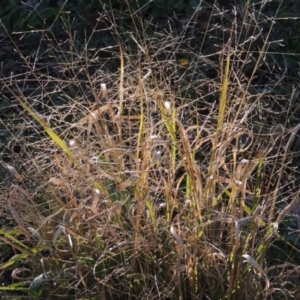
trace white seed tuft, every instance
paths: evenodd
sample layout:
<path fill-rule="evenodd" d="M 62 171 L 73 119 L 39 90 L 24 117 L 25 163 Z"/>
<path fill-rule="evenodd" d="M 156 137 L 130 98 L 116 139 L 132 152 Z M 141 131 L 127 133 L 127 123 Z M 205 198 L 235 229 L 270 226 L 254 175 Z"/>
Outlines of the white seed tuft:
<path fill-rule="evenodd" d="M 171 115 L 171 102 L 169 101 L 165 101 L 164 103 L 164 107 L 165 107 L 169 115 L 170 113 Z"/>

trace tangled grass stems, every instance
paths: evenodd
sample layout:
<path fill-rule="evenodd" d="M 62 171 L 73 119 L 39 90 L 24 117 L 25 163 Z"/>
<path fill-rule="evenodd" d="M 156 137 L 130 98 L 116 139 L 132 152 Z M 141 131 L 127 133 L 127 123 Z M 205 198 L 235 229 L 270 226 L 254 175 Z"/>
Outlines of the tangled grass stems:
<path fill-rule="evenodd" d="M 298 190 L 291 184 L 297 182 L 297 170 L 292 166 L 298 125 L 284 129 L 291 123 L 279 124 L 277 115 L 294 116 L 289 105 L 272 115 L 263 99 L 268 94 L 253 82 L 262 63 L 270 69 L 268 48 L 273 24 L 265 37 L 259 27 L 264 18 L 262 3 L 257 15 L 250 15 L 250 0 L 247 9 L 240 12 L 242 19 L 251 22 L 248 28 L 238 20 L 236 12 L 225 14 L 233 22 L 225 23 L 224 13 L 216 7 L 208 7 L 212 18 L 217 14 L 223 21 L 223 40 L 216 44 L 220 49 L 211 47 L 212 53 L 204 55 L 184 40 L 200 5 L 178 34 L 171 30 L 166 34 L 148 20 L 131 13 L 132 22 L 124 24 L 120 13 L 106 10 L 107 29 L 98 31 L 97 25 L 81 48 L 67 18 L 63 17 L 68 39 L 68 45 L 45 29 L 41 34 L 40 46 L 45 52 L 37 51 L 27 57 L 10 35 L 26 71 L 17 75 L 1 75 L 2 95 L 12 110 L 5 127 L 11 136 L 6 148 L 8 154 L 1 161 L 5 186 L 1 192 L 8 224 L 0 232 L 1 248 L 11 254 L 0 262 L 1 272 L 10 272 L 15 283 L 0 287 L 7 294 L 27 286 L 31 297 L 37 298 L 43 296 L 49 299 L 79 298 L 100 299 L 280 299 L 297 295 L 298 249 L 297 238 L 290 239 L 280 231 L 280 227 L 292 234 L 298 207 Z M 106 38 L 117 37 L 113 46 L 94 49 L 89 44 L 103 31 Z M 221 33 L 209 23 L 203 34 L 204 39 L 213 33 L 218 39 Z M 242 69 L 254 58 L 251 73 L 247 78 Z M 256 53 L 251 41 L 262 42 L 262 50 Z M 178 56 L 187 53 L 186 63 L 178 64 Z M 21 150 L 15 154 L 9 150 L 21 144 Z M 100 59 L 109 49 L 114 56 Z M 213 69 L 217 76 L 206 75 Z M 281 101 L 273 94 L 271 101 Z M 30 37 L 30 33 L 24 31 L 24 37 Z M 224 57 L 218 62 L 217 55 Z"/>

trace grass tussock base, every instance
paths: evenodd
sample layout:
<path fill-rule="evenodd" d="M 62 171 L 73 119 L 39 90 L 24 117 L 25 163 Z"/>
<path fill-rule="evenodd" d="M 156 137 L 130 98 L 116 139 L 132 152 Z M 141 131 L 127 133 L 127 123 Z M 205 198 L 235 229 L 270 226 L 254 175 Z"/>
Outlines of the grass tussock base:
<path fill-rule="evenodd" d="M 296 114 L 292 104 L 296 95 L 288 87 L 286 76 L 271 70 L 274 55 L 271 50 L 274 21 L 265 32 L 259 25 L 264 21 L 263 4 L 254 6 L 248 1 L 246 6 L 225 13 L 216 6 L 207 6 L 208 20 L 205 28 L 201 25 L 203 44 L 195 38 L 189 42 L 190 30 L 197 29 L 193 19 L 201 10 L 200 6 L 196 8 L 194 14 L 179 27 L 162 30 L 148 19 L 139 17 L 127 8 L 130 22 L 120 23 L 121 16 L 106 8 L 90 36 L 79 35 L 78 40 L 70 19 L 64 18 L 64 32 L 68 37 L 67 42 L 52 34 L 51 28 L 35 32 L 23 32 L 24 36 L 38 35 L 40 47 L 32 56 L 24 56 L 20 47 L 16 45 L 16 52 L 22 65 L 19 74 L 1 74 L 1 91 L 8 113 L 2 124 L 10 138 L 2 154 L 1 169 L 3 184 L 1 191 L 2 226 L 0 230 L 1 274 L 13 276 L 11 284 L 0 287 L 8 297 L 28 290 L 30 297 L 54 299 L 289 299 L 299 294 L 298 205 L 299 193 L 296 185 L 299 178 L 295 162 L 299 126 L 292 121 Z M 98 32 L 115 42 L 98 50 L 88 46 Z M 272 80 L 262 83 L 264 73 L 266 69 Z M 110 26 L 103 29 L 101 21 Z"/>

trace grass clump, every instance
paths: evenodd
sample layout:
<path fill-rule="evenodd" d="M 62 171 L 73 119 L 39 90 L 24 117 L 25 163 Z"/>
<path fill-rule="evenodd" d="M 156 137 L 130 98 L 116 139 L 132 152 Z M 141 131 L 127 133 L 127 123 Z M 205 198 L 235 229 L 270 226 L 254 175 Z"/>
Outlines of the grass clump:
<path fill-rule="evenodd" d="M 298 293 L 298 210 L 297 133 L 297 102 L 293 76 L 279 71 L 283 66 L 274 50 L 280 43 L 272 37 L 281 27 L 274 22 L 280 20 L 281 6 L 271 7 L 273 14 L 267 17 L 266 2 L 253 3 L 246 0 L 244 4 L 226 11 L 216 3 L 213 7 L 204 2 L 193 10 L 188 19 L 176 15 L 159 26 L 148 11 L 135 10 L 128 4 L 121 12 L 105 5 L 90 34 L 72 31 L 73 22 L 60 6 L 62 35 L 53 35 L 50 25 L 41 31 L 21 32 L 25 41 L 30 41 L 34 33 L 39 39 L 39 47 L 25 56 L 14 34 L 9 33 L 5 39 L 15 47 L 18 64 L 12 74 L 3 67 L 1 76 L 3 107 L 6 112 L 1 121 L 3 149 L 1 163 L 2 190 L 1 269 L 4 276 L 12 276 L 13 280 L 0 288 L 8 297 L 28 290 L 30 297 L 56 299 L 276 299 L 296 297 Z M 201 40 L 196 36 L 195 31 L 201 32 Z M 196 21 L 201 14 L 205 22 Z M 100 37 L 104 40 L 102 44 L 96 39 Z"/>

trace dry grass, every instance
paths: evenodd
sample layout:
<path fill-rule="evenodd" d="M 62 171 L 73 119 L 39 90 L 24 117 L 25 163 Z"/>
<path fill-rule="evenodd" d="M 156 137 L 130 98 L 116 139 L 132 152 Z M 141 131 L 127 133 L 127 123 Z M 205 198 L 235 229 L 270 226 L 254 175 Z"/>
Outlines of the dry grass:
<path fill-rule="evenodd" d="M 4 274 L 13 273 L 13 291 L 28 289 L 34 298 L 42 294 L 51 299 L 289 299 L 298 291 L 299 270 L 295 256 L 299 255 L 295 245 L 285 239 L 278 230 L 289 216 L 298 216 L 297 170 L 292 166 L 296 153 L 291 150 L 300 125 L 291 124 L 289 117 L 293 115 L 292 106 L 282 102 L 293 103 L 293 94 L 277 97 L 271 90 L 285 83 L 285 75 L 274 74 L 275 81 L 259 85 L 261 67 L 270 67 L 269 50 L 273 25 L 266 31 L 261 30 L 264 13 L 251 14 L 251 5 L 247 2 L 245 9 L 225 15 L 215 7 L 213 14 L 223 21 L 222 25 L 212 24 L 210 18 L 203 31 L 203 48 L 211 35 L 217 40 L 213 26 L 223 27 L 223 40 L 211 44 L 211 52 L 204 55 L 185 40 L 187 31 L 195 29 L 192 18 L 183 23 L 181 33 L 155 31 L 149 36 L 147 27 L 156 28 L 135 15 L 124 32 L 111 11 L 106 12 L 107 31 L 116 38 L 115 47 L 95 50 L 76 45 L 74 33 L 65 28 L 69 35 L 68 46 L 46 30 L 40 33 L 41 49 L 31 57 L 24 57 L 16 44 L 16 51 L 23 64 L 21 73 L 1 76 L 2 96 L 13 109 L 2 122 L 12 139 L 5 146 L 1 163 L 3 171 L 1 197 L 4 222 L 0 233 L 1 249 L 9 245 L 10 257 L 3 257 L 0 268 Z M 119 56 L 105 59 L 99 58 L 105 52 Z M 248 64 L 251 70 L 248 77 L 243 73 Z M 184 59 L 179 60 L 177 53 L 184 53 Z M 276 110 L 274 103 L 278 104 L 282 111 Z M 9 286 L 4 289 L 9 297 Z"/>

